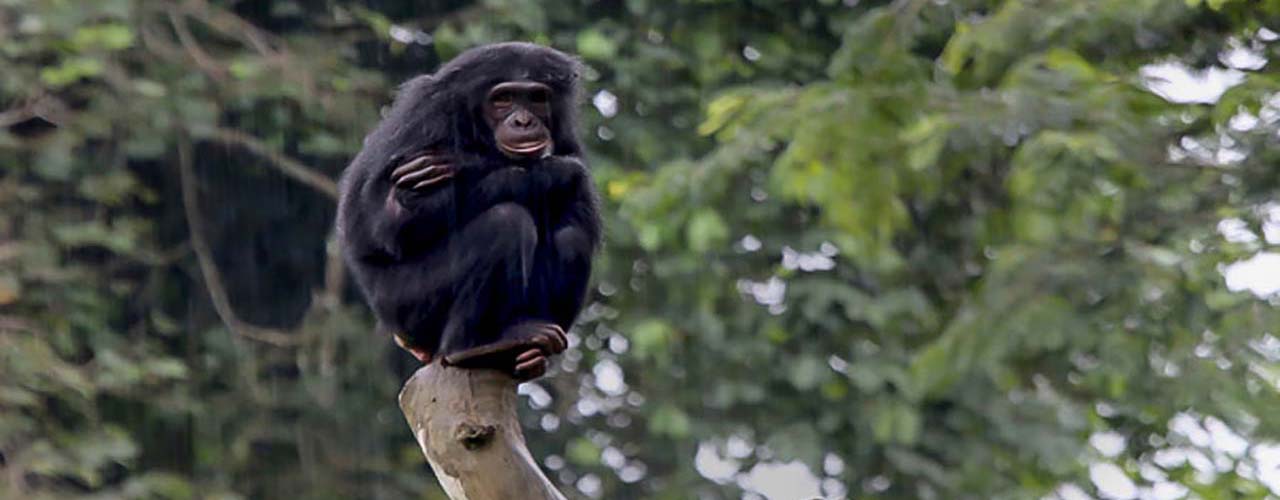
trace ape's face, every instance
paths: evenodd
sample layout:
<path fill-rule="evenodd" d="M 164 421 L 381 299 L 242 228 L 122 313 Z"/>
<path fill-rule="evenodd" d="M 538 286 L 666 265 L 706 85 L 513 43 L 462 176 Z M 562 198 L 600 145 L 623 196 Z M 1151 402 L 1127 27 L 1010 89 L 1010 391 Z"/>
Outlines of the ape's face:
<path fill-rule="evenodd" d="M 483 108 L 484 119 L 493 131 L 496 146 L 506 156 L 513 159 L 535 159 L 550 155 L 554 146 L 551 131 L 552 109 L 552 89 L 544 84 L 531 81 L 507 81 L 493 86 L 486 96 Z"/>

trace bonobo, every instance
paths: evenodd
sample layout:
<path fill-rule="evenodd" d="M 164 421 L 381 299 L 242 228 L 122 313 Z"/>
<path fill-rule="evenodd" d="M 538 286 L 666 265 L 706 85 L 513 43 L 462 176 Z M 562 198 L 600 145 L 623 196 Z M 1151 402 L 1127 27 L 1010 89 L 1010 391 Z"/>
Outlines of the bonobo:
<path fill-rule="evenodd" d="M 393 332 L 398 343 L 425 364 L 439 358 L 445 365 L 497 368 L 525 381 L 545 373 L 549 357 L 566 349 L 568 330 L 583 305 L 594 254 L 601 242 L 601 224 L 597 198 L 574 128 L 580 63 L 562 52 L 528 43 L 501 43 L 468 50 L 429 75 L 418 76 L 402 86 L 388 115 L 365 139 L 363 148 L 343 174 L 337 224 L 346 259 L 383 329 Z"/>

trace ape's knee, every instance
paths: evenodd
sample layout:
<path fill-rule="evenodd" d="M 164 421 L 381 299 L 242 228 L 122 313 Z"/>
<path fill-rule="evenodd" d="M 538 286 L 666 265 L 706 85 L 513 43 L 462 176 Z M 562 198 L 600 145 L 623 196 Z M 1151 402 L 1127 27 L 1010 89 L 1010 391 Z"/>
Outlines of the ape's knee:
<path fill-rule="evenodd" d="M 492 248 L 498 250 L 521 249 L 532 249 L 537 244 L 537 227 L 530 213 L 524 207 L 514 203 L 500 203 L 489 208 L 470 224 L 470 229 L 474 230 Z"/>
<path fill-rule="evenodd" d="M 565 227 L 556 231 L 553 236 L 553 243 L 558 257 L 563 261 L 572 262 L 590 259 L 593 250 L 591 238 L 581 229 L 574 227 Z"/>

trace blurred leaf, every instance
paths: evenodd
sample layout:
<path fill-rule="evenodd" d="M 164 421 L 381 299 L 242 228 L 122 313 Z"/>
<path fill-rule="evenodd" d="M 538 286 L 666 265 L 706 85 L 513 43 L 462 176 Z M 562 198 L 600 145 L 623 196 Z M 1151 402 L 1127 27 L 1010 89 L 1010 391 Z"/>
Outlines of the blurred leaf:
<path fill-rule="evenodd" d="M 566 451 L 566 455 L 571 462 L 581 465 L 593 465 L 598 464 L 601 450 L 587 438 L 576 438 L 569 442 Z"/>
<path fill-rule="evenodd" d="M 709 209 L 702 209 L 693 215 L 687 227 L 687 237 L 689 248 L 696 252 L 706 252 L 713 248 L 722 246 L 728 238 L 728 227 L 718 213 Z"/>
<path fill-rule="evenodd" d="M 802 391 L 808 391 L 818 386 L 827 377 L 829 370 L 823 361 L 813 357 L 804 356 L 794 360 L 790 368 L 790 379 L 793 385 L 798 389 Z"/>
<path fill-rule="evenodd" d="M 649 423 L 649 431 L 656 435 L 663 435 L 678 439 L 683 439 L 689 435 L 691 428 L 689 417 L 681 410 L 675 406 L 667 405 L 661 405 L 656 408 L 650 418 Z"/>
<path fill-rule="evenodd" d="M 636 326 L 630 336 L 636 355 L 645 358 L 652 357 L 669 349 L 674 335 L 673 329 L 667 323 L 657 320 L 649 320 Z"/>
<path fill-rule="evenodd" d="M 588 59 L 603 60 L 607 60 L 611 58 L 616 54 L 618 49 L 615 42 L 598 31 L 592 30 L 584 30 L 577 35 L 577 53 L 584 58 Z"/>
<path fill-rule="evenodd" d="M 101 60 L 91 57 L 72 57 L 63 60 L 55 66 L 47 67 L 40 70 L 40 79 L 46 84 L 53 87 L 59 87 L 66 86 L 83 78 L 95 77 L 103 71 L 104 66 Z"/>
<path fill-rule="evenodd" d="M 127 227 L 112 228 L 100 223 L 90 222 L 79 224 L 68 224 L 53 228 L 54 235 L 60 242 L 69 246 L 100 246 L 119 253 L 128 253 L 136 247 L 137 235 Z"/>
<path fill-rule="evenodd" d="M 72 44 L 80 50 L 101 50 L 114 51 L 128 48 L 133 44 L 134 38 L 133 31 L 126 25 L 112 23 L 82 27 L 77 30 L 71 40 Z"/>

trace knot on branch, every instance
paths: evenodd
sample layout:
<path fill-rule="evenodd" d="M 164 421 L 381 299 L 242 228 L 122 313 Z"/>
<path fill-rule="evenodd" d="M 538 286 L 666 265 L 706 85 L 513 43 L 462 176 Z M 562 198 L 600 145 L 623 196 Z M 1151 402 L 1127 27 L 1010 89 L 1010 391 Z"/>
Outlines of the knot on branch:
<path fill-rule="evenodd" d="M 455 439 L 462 444 L 467 450 L 474 450 L 482 447 L 489 443 L 496 433 L 497 426 L 493 425 L 480 424 L 465 422 L 460 424 L 455 431 Z"/>

